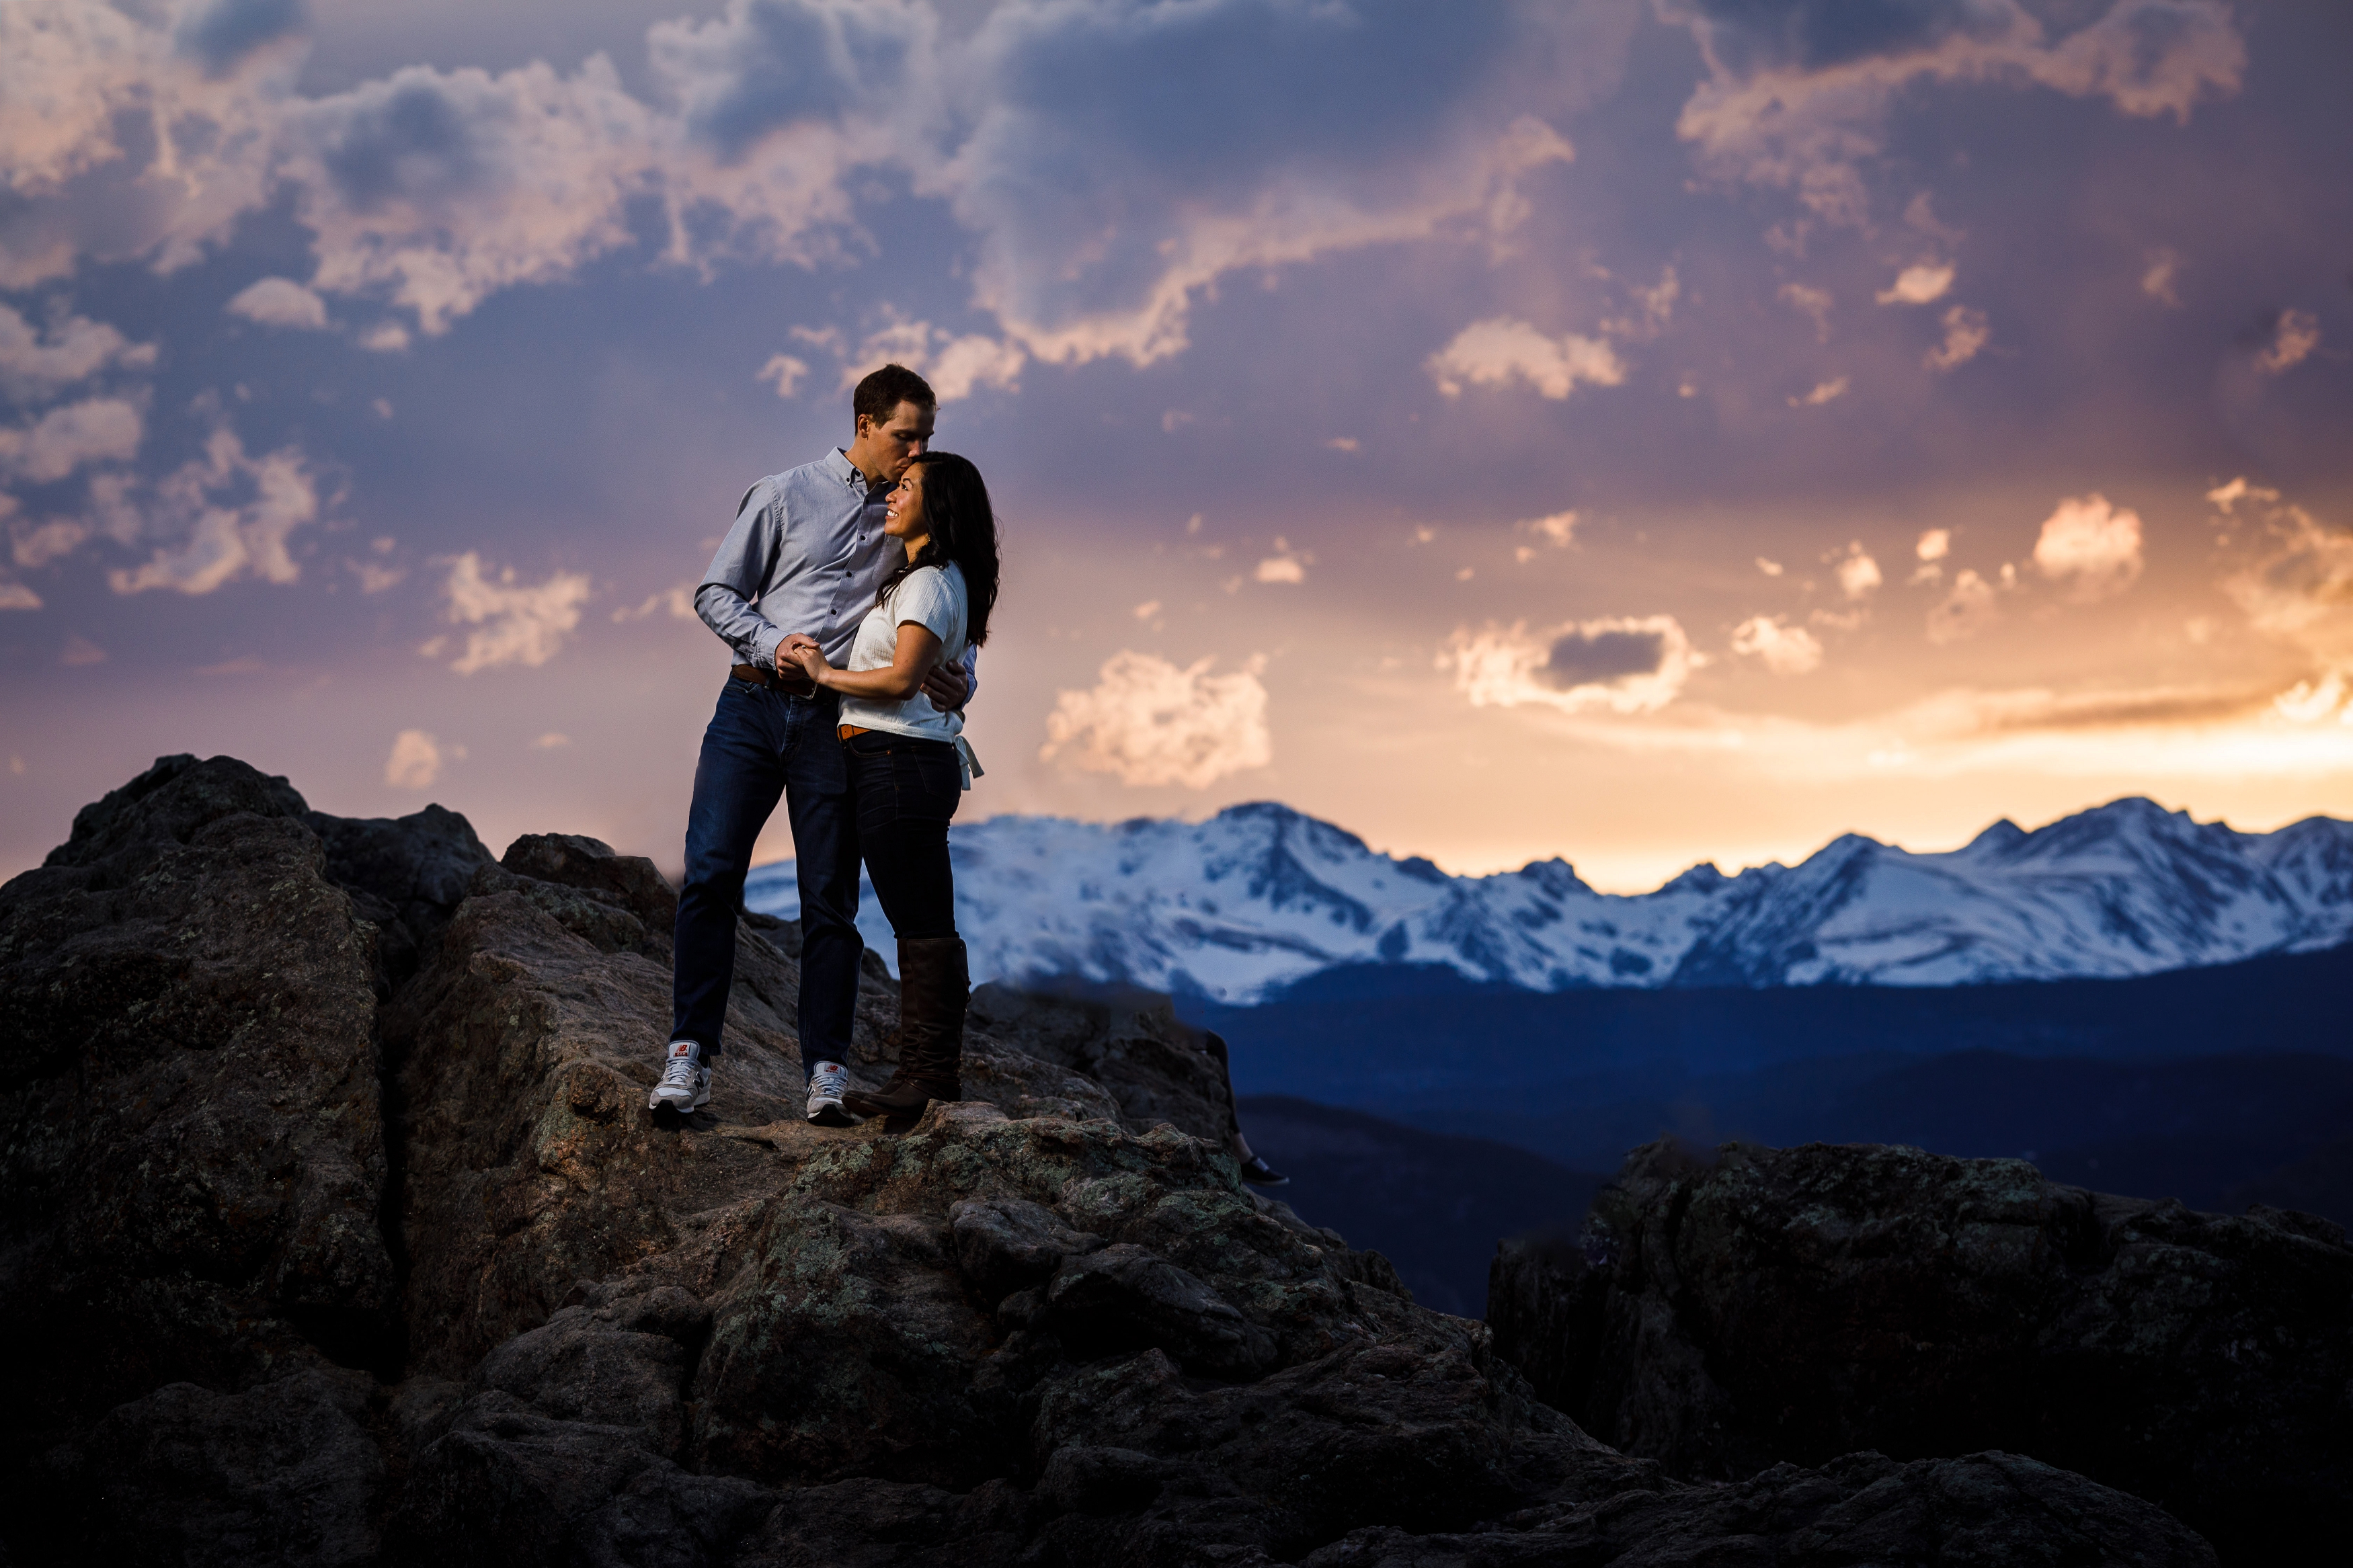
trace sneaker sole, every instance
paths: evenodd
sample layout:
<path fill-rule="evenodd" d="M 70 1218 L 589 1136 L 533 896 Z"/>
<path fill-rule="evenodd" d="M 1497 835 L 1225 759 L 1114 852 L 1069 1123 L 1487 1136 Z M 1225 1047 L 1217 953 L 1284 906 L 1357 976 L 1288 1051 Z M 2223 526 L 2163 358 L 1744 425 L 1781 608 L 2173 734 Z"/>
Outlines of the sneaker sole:
<path fill-rule="evenodd" d="M 830 1127 L 847 1127 L 855 1125 L 858 1120 L 838 1103 L 822 1107 L 807 1115 L 807 1120 L 812 1125 Z"/>

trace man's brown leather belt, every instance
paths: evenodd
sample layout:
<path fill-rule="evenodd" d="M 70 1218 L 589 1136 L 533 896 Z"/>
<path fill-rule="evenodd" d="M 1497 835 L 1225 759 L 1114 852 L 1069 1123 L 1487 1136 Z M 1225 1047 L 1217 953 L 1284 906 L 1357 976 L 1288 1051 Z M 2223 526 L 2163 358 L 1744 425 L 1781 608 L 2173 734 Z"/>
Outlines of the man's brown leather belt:
<path fill-rule="evenodd" d="M 781 677 L 774 671 L 758 666 L 739 664 L 731 667 L 731 674 L 733 678 L 788 694 L 807 696 L 813 694 L 816 689 L 814 682 L 804 675 L 795 679 Z"/>

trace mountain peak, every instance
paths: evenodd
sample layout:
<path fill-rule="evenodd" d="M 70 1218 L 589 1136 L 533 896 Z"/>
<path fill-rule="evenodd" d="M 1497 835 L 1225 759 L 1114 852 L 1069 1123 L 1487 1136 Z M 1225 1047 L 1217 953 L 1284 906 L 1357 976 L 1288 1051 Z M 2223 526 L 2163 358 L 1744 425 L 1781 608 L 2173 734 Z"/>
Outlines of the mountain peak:
<path fill-rule="evenodd" d="M 996 817 L 955 828 L 958 911 L 976 978 L 1071 974 L 1250 1004 L 1321 973 L 1367 966 L 1447 967 L 1472 982 L 1548 991 L 1581 986 L 1858 984 L 1943 985 L 2010 980 L 2131 975 L 2327 946 L 2353 938 L 2353 825 L 2318 817 L 2273 835 L 2240 834 L 2130 796 L 2027 832 L 2004 817 L 1956 852 L 1911 854 L 1862 833 L 1843 834 L 1793 868 L 1772 864 L 1726 877 L 1714 863 L 1694 866 L 1650 894 L 1598 893 L 1559 856 L 1488 877 L 1451 877 L 1424 858 L 1379 854 L 1355 834 L 1276 801 L 1245 802 L 1200 823 L 1140 817 L 1114 827 L 1049 817 Z M 798 906 L 788 867 L 757 869 L 745 889 L 751 908 L 789 916 Z M 888 925 L 870 901 L 861 929 L 878 951 L 892 951 Z"/>

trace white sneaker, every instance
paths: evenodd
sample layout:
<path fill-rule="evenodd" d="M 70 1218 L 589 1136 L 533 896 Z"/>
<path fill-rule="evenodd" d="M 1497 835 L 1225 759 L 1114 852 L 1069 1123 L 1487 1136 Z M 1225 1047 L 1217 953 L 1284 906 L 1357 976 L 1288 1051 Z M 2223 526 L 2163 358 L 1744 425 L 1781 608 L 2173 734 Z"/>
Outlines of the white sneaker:
<path fill-rule="evenodd" d="M 662 1078 L 650 1093 L 648 1103 L 650 1111 L 669 1108 L 684 1115 L 702 1107 L 710 1100 L 711 1069 L 702 1065 L 701 1045 L 689 1039 L 670 1042 Z"/>
<path fill-rule="evenodd" d="M 807 1119 L 813 1124 L 836 1127 L 853 1125 L 856 1119 L 843 1108 L 842 1097 L 849 1085 L 846 1069 L 840 1063 L 819 1062 L 808 1080 Z"/>

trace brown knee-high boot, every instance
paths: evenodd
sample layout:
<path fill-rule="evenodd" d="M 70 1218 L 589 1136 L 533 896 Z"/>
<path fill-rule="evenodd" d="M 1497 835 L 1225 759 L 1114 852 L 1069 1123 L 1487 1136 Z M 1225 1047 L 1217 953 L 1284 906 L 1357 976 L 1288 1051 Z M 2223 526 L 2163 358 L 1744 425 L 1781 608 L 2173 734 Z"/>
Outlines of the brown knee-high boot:
<path fill-rule="evenodd" d="M 919 1115 L 931 1100 L 955 1101 L 960 1099 L 961 1041 L 969 993 L 966 951 L 961 938 L 901 939 L 898 944 L 902 986 L 898 1068 L 889 1083 L 874 1093 L 853 1090 L 844 1095 L 844 1107 L 861 1117 Z"/>

